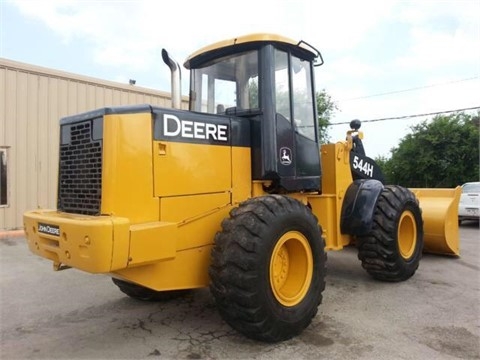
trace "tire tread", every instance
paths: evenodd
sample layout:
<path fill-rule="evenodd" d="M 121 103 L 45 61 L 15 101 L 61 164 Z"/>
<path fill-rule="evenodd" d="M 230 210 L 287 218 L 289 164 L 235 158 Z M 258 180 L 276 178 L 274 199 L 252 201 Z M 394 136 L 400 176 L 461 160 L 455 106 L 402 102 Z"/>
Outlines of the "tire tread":
<path fill-rule="evenodd" d="M 406 188 L 396 185 L 387 185 L 383 190 L 378 200 L 374 214 L 372 230 L 367 236 L 358 236 L 358 246 L 359 250 L 358 257 L 362 263 L 362 267 L 373 277 L 379 280 L 392 282 L 403 281 L 411 277 L 417 271 L 422 253 L 423 245 L 423 225 L 421 217 L 421 211 L 418 200 L 412 192 Z M 416 248 L 410 260 L 406 261 L 400 255 L 397 244 L 397 224 L 399 217 L 404 209 L 409 209 L 415 217 L 417 222 L 417 241 Z"/>

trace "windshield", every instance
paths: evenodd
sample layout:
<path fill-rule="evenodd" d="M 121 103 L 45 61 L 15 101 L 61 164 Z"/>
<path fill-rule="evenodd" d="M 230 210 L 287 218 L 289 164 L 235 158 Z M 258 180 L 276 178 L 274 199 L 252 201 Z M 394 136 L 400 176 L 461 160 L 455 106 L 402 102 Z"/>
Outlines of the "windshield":
<path fill-rule="evenodd" d="M 191 69 L 190 110 L 206 113 L 215 114 L 223 114 L 227 108 L 236 108 L 236 110 L 250 110 L 259 108 L 258 97 L 258 51 L 251 51 L 233 55 L 218 59 L 201 68 Z"/>
<path fill-rule="evenodd" d="M 468 183 L 463 185 L 462 188 L 462 192 L 465 193 L 480 193 L 480 182 L 476 183 Z"/>

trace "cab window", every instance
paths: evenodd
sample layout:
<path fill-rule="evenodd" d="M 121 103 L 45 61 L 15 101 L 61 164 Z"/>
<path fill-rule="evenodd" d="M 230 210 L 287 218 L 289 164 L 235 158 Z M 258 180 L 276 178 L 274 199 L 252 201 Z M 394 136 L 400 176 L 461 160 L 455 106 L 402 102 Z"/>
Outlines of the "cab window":
<path fill-rule="evenodd" d="M 310 62 L 301 59 L 284 51 L 275 49 L 275 94 L 276 112 L 284 117 L 291 122 L 293 121 L 293 125 L 297 133 L 306 137 L 312 140 L 316 139 L 314 112 L 313 90 L 311 80 L 312 78 Z"/>
<path fill-rule="evenodd" d="M 258 100 L 258 51 L 250 51 L 242 53 L 228 56 L 216 60 L 201 68 L 192 70 L 192 85 L 190 97 L 190 106 L 191 110 L 207 113 L 216 114 L 222 114 L 229 108 L 234 108 L 237 110 L 243 110 L 258 109 L 259 105 Z"/>
<path fill-rule="evenodd" d="M 310 62 L 302 60 L 299 57 L 291 56 L 292 80 L 292 94 L 294 107 L 293 112 L 294 120 L 294 124 L 298 133 L 310 139 L 315 140 L 314 106 L 312 86 L 311 82 L 312 76 L 311 71 Z"/>

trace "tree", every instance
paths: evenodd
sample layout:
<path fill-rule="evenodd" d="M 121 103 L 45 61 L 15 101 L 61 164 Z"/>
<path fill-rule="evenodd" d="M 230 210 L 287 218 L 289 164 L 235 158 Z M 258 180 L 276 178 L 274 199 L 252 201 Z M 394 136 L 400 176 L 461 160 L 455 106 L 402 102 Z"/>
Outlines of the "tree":
<path fill-rule="evenodd" d="M 331 97 L 324 88 L 321 91 L 316 93 L 317 111 L 318 119 L 319 141 L 321 143 L 327 143 L 330 139 L 328 132 L 328 128 L 330 125 L 330 120 L 334 112 L 338 110 L 338 107 Z"/>
<path fill-rule="evenodd" d="M 408 187 L 454 187 L 468 181 L 479 181 L 479 136 L 478 115 L 474 116 L 463 113 L 450 115 L 439 115 L 433 118 L 431 122 L 425 121 L 418 125 L 411 127 L 412 133 L 405 136 L 400 142 L 398 147 L 391 149 L 391 159 L 379 158 L 375 160 L 383 170 L 388 183 L 398 184 Z"/>

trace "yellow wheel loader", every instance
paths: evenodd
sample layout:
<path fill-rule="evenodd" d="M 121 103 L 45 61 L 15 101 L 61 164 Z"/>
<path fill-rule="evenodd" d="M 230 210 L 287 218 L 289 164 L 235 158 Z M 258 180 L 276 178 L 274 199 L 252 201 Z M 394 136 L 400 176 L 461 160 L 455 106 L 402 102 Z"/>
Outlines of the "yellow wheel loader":
<path fill-rule="evenodd" d="M 251 34 L 207 46 L 188 57 L 184 65 L 190 72 L 189 112 L 180 109 L 180 65 L 163 49 L 162 55 L 172 74 L 172 109 L 145 105 L 105 108 L 61 119 L 57 210 L 35 210 L 24 213 L 24 225 L 29 248 L 33 252 L 52 261 L 55 270 L 72 267 L 91 273 L 106 273 L 122 291 L 133 298 L 156 301 L 176 296 L 190 289 L 209 286 L 223 320 L 247 337 L 268 342 L 282 341 L 298 334 L 310 324 L 322 299 L 325 282 L 327 252 L 355 244 L 362 267 L 376 279 L 393 282 L 406 280 L 416 272 L 423 251 L 459 255 L 457 212 L 460 189 L 412 189 L 386 184 L 377 164 L 365 155 L 359 121 L 352 121 L 345 140 L 319 147 L 314 67 L 324 63 L 320 52 L 304 41 L 299 42 L 273 34 Z"/>

